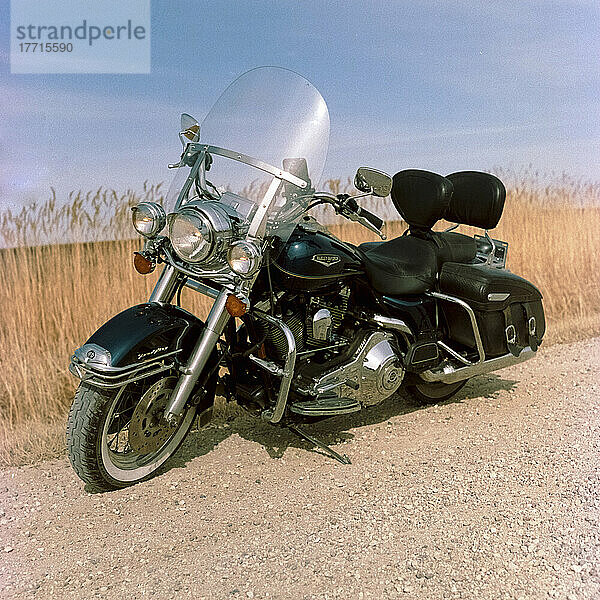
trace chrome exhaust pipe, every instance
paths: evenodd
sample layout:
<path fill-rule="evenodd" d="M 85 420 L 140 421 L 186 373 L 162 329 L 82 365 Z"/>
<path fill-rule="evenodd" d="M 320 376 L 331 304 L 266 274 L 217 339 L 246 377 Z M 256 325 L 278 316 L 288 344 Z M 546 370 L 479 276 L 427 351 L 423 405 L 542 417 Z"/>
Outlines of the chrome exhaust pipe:
<path fill-rule="evenodd" d="M 451 365 L 447 364 L 438 370 L 427 370 L 419 375 L 424 381 L 431 382 L 440 382 L 449 384 L 468 379 L 475 376 L 484 374 L 523 362 L 533 357 L 537 353 L 531 347 L 526 346 L 517 357 L 510 353 L 494 358 L 486 360 L 467 366 L 456 368 Z"/>

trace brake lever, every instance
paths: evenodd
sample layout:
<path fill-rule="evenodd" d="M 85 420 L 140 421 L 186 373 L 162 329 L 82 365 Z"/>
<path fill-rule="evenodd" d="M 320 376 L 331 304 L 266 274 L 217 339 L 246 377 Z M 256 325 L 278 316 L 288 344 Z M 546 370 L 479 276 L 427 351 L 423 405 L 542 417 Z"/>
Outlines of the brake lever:
<path fill-rule="evenodd" d="M 365 218 L 354 212 L 342 215 L 350 220 L 358 223 L 375 233 L 383 240 L 387 240 L 387 237 L 381 230 L 376 227 L 369 221 Z"/>
<path fill-rule="evenodd" d="M 359 214 L 360 207 L 356 202 L 356 198 L 361 196 L 353 197 L 347 194 L 339 194 L 335 196 L 327 193 L 320 193 L 313 196 L 319 200 L 330 203 L 334 208 L 335 212 L 352 221 L 357 222 L 378 235 L 383 240 L 388 239 L 382 231 L 376 227 L 368 220 Z M 349 207 L 352 201 L 357 208 L 357 211 Z"/>
<path fill-rule="evenodd" d="M 386 235 L 379 229 L 375 226 L 367 219 L 360 214 L 361 208 L 356 201 L 356 197 L 353 197 L 346 194 L 340 194 L 336 196 L 339 203 L 336 208 L 336 212 L 349 219 L 362 225 L 379 236 L 383 240 L 387 239 Z"/>

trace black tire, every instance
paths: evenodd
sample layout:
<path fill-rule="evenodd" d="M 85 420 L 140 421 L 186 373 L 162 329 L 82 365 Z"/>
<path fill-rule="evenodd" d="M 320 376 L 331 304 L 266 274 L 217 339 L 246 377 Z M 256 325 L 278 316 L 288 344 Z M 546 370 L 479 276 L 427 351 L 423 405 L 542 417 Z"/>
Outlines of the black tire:
<path fill-rule="evenodd" d="M 69 413 L 66 438 L 69 459 L 78 476 L 87 484 L 90 491 L 105 491 L 127 487 L 154 476 L 177 451 L 193 424 L 197 409 L 204 410 L 214 403 L 216 380 L 216 374 L 203 387 L 205 391 L 198 407 L 190 405 L 184 413 L 178 426 L 171 430 L 156 424 L 154 430 L 160 433 L 159 441 L 166 435 L 164 442 L 156 441 L 160 446 L 155 450 L 147 452 L 133 450 L 130 445 L 131 435 L 129 429 L 132 419 L 118 430 L 120 419 L 115 426 L 113 420 L 129 413 L 133 416 L 137 407 L 141 405 L 146 394 L 162 382 L 177 378 L 157 377 L 142 384 L 138 382 L 113 390 L 101 389 L 82 382 L 78 387 Z M 127 439 L 123 451 L 118 448 L 121 439 Z M 116 446 L 114 450 L 110 447 L 116 439 Z M 127 435 L 120 437 L 127 426 Z M 111 443 L 108 437 L 113 434 Z"/>
<path fill-rule="evenodd" d="M 415 379 L 410 384 L 406 386 L 406 390 L 418 403 L 423 405 L 439 403 L 449 399 L 461 390 L 467 382 L 466 380 L 450 384 L 439 382 L 429 382 L 419 381 Z"/>

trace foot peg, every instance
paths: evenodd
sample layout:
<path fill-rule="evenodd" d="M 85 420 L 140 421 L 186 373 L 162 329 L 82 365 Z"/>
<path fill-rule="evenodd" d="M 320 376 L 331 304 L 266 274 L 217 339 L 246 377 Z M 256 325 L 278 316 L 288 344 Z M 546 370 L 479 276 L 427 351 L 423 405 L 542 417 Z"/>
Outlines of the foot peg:
<path fill-rule="evenodd" d="M 294 425 L 289 425 L 289 429 L 300 437 L 313 444 L 323 451 L 330 457 L 343 464 L 352 464 L 348 456 L 340 454 L 321 441 L 305 432 L 296 426 Z"/>
<path fill-rule="evenodd" d="M 320 396 L 313 399 L 291 404 L 290 409 L 293 413 L 305 416 L 332 416 L 352 413 L 360 410 L 361 406 L 359 402 L 353 399 L 346 398 L 342 398 L 335 396 Z"/>

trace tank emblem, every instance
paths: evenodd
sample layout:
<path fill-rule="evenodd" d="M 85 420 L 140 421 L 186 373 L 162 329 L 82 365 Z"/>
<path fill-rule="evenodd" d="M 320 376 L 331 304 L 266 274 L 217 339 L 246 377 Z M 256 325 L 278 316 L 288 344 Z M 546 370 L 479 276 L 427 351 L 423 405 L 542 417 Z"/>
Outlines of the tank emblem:
<path fill-rule="evenodd" d="M 316 254 L 311 257 L 313 261 L 325 266 L 331 266 L 340 262 L 341 258 L 337 255 L 325 254 Z"/>

